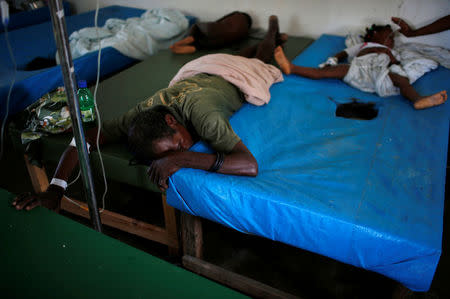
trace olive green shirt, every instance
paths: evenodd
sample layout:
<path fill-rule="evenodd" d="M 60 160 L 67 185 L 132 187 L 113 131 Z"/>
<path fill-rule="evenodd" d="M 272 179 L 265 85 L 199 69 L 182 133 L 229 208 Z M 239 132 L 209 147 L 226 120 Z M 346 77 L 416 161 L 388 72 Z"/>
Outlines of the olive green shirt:
<path fill-rule="evenodd" d="M 110 121 L 105 121 L 102 126 L 102 132 L 107 141 L 117 141 L 121 139 L 126 138 L 129 126 L 136 115 L 140 112 L 149 109 L 153 106 L 162 104 L 171 107 L 176 118 L 192 134 L 194 139 L 200 139 L 208 143 L 214 150 L 227 153 L 231 151 L 240 140 L 239 136 L 233 130 L 229 122 L 231 115 L 241 107 L 244 100 L 244 97 L 237 87 L 227 81 L 219 76 L 204 74 L 200 74 L 176 83 L 170 87 L 161 90 L 157 92 L 150 98 L 140 103 L 132 109 L 120 117 Z"/>

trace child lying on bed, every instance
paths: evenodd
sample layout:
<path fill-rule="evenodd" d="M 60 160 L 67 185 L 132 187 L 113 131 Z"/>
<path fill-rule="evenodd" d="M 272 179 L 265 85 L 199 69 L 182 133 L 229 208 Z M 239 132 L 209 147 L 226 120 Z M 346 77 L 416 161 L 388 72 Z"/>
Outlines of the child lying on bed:
<path fill-rule="evenodd" d="M 181 168 L 193 168 L 226 174 L 249 176 L 256 176 L 258 172 L 258 165 L 255 158 L 231 127 L 229 117 L 240 108 L 244 100 L 260 105 L 269 101 L 270 97 L 269 89 L 272 84 L 283 80 L 281 70 L 267 63 L 272 60 L 277 38 L 279 34 L 277 17 L 271 16 L 269 20 L 269 29 L 263 41 L 256 46 L 250 48 L 243 52 L 244 57 L 235 55 L 219 54 L 206 55 L 184 65 L 170 83 L 169 87 L 159 91 L 117 119 L 103 123 L 100 138 L 100 144 L 115 142 L 128 138 L 128 146 L 135 156 L 149 166 L 148 174 L 151 181 L 163 191 L 168 188 L 168 178 Z M 59 210 L 60 202 L 65 190 L 69 176 L 78 163 L 78 158 L 75 143 L 71 144 L 62 155 L 53 179 L 46 191 L 37 195 L 27 194 L 20 195 L 11 203 L 19 210 L 29 210 L 41 205 L 54 210 Z M 213 154 L 191 152 L 187 150 L 199 139 L 208 143 L 217 152 Z M 94 144 L 97 137 L 97 128 L 86 133 L 88 143 Z"/>
<path fill-rule="evenodd" d="M 384 97 L 398 94 L 398 92 L 413 103 L 414 109 L 423 109 L 443 104 L 447 99 L 447 94 L 445 90 L 429 96 L 420 96 L 410 83 L 407 75 L 403 69 L 397 64 L 401 63 L 396 59 L 396 53 L 392 49 L 394 45 L 394 33 L 389 25 L 381 26 L 373 25 L 370 29 L 366 28 L 366 33 L 364 37 L 364 43 L 355 45 L 340 52 L 333 57 L 328 58 L 326 62 L 322 64 L 317 68 L 303 67 L 292 64 L 285 56 L 281 46 L 274 51 L 275 58 L 281 69 L 286 74 L 294 74 L 313 79 L 332 78 L 341 79 L 348 84 L 363 91 L 370 92 L 376 92 L 379 96 Z M 350 64 L 338 64 L 338 62 L 346 58 L 349 58 Z"/>

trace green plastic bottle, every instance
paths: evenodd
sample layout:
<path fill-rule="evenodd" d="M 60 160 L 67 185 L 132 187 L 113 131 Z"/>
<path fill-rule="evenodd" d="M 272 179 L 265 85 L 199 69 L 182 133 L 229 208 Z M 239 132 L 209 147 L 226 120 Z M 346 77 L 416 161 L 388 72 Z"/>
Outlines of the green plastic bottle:
<path fill-rule="evenodd" d="M 81 116 L 82 116 L 82 121 L 86 123 L 89 123 L 95 120 L 95 110 L 94 99 L 91 92 L 90 91 L 87 87 L 87 84 L 85 80 L 79 80 L 78 82 L 78 86 L 79 88 L 77 93 L 79 100 Z"/>

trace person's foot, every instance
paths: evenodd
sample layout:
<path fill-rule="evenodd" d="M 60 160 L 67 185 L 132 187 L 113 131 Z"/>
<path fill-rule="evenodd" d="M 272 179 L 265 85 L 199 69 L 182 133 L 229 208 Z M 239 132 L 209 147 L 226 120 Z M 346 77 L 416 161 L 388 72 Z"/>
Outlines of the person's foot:
<path fill-rule="evenodd" d="M 288 74 L 292 73 L 291 72 L 291 64 L 285 55 L 283 50 L 281 46 L 279 46 L 275 49 L 274 54 L 274 56 L 277 63 L 280 67 L 283 73 Z"/>
<path fill-rule="evenodd" d="M 429 96 L 427 96 L 423 97 L 415 102 L 414 104 L 414 108 L 417 109 L 423 109 L 428 108 L 442 104 L 447 100 L 447 93 L 445 90 Z"/>
<path fill-rule="evenodd" d="M 279 33 L 278 35 L 277 33 L 276 44 L 278 46 L 282 46 L 286 43 L 288 39 L 288 35 L 284 33 Z"/>
<path fill-rule="evenodd" d="M 187 36 L 187 37 L 181 40 L 176 42 L 170 46 L 171 49 L 174 48 L 181 46 L 188 45 L 194 42 L 194 38 L 191 36 Z"/>
<path fill-rule="evenodd" d="M 178 54 L 191 54 L 195 52 L 196 52 L 196 48 L 193 46 L 171 46 L 170 49 L 173 53 Z"/>

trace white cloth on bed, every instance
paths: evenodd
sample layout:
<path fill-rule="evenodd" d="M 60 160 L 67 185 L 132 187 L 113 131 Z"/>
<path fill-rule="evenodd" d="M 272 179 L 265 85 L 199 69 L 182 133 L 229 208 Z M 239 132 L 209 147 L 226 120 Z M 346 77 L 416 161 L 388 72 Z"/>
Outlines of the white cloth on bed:
<path fill-rule="evenodd" d="M 184 65 L 170 82 L 169 87 L 177 82 L 200 73 L 206 73 L 220 76 L 240 89 L 244 94 L 247 101 L 252 104 L 259 106 L 266 104 L 270 101 L 270 94 L 269 89 L 272 84 L 283 81 L 283 76 L 280 70 L 274 66 L 267 64 L 256 58 L 247 58 L 240 56 L 225 54 L 212 54 L 203 56 Z"/>
<path fill-rule="evenodd" d="M 167 48 L 174 42 L 181 38 L 187 31 L 189 22 L 185 16 L 178 10 L 164 8 L 147 11 L 139 17 L 129 18 L 125 20 L 112 18 L 107 20 L 104 26 L 99 28 L 91 27 L 81 29 L 72 33 L 69 38 L 70 42 L 72 57 L 74 59 L 93 51 L 98 50 L 100 39 L 102 48 L 109 47 L 113 47 L 123 54 L 132 58 L 142 60 L 156 53 L 158 50 Z"/>
<path fill-rule="evenodd" d="M 384 97 L 399 94 L 399 89 L 393 85 L 392 81 L 388 75 L 391 72 L 407 77 L 412 84 L 427 72 L 437 68 L 439 64 L 447 68 L 450 68 L 450 51 L 443 48 L 415 43 L 403 43 L 405 44 L 396 43 L 393 52 L 398 60 L 400 61 L 400 65 L 393 65 L 389 67 L 390 60 L 387 54 L 381 53 L 374 53 L 354 58 L 351 62 L 349 70 L 343 80 L 348 84 L 363 91 L 370 92 L 376 92 L 379 96 Z M 346 39 L 346 47 L 353 47 L 360 40 L 354 36 L 351 36 Z"/>
<path fill-rule="evenodd" d="M 387 48 L 386 46 L 381 44 L 370 42 L 366 42 L 364 43 L 358 43 L 350 47 L 347 47 L 347 48 L 343 50 L 347 53 L 348 59 L 350 61 L 355 57 L 357 56 L 359 52 L 366 48 L 372 48 L 376 47 Z"/>
<path fill-rule="evenodd" d="M 351 62 L 349 70 L 343 80 L 345 82 L 351 86 L 366 92 L 376 92 L 379 96 L 384 97 L 399 94 L 399 89 L 393 85 L 392 81 L 388 75 L 390 71 L 406 77 L 407 75 L 401 67 L 393 67 L 397 65 L 389 67 L 390 59 L 388 55 L 383 53 L 371 53 L 359 57 L 355 57 Z"/>

